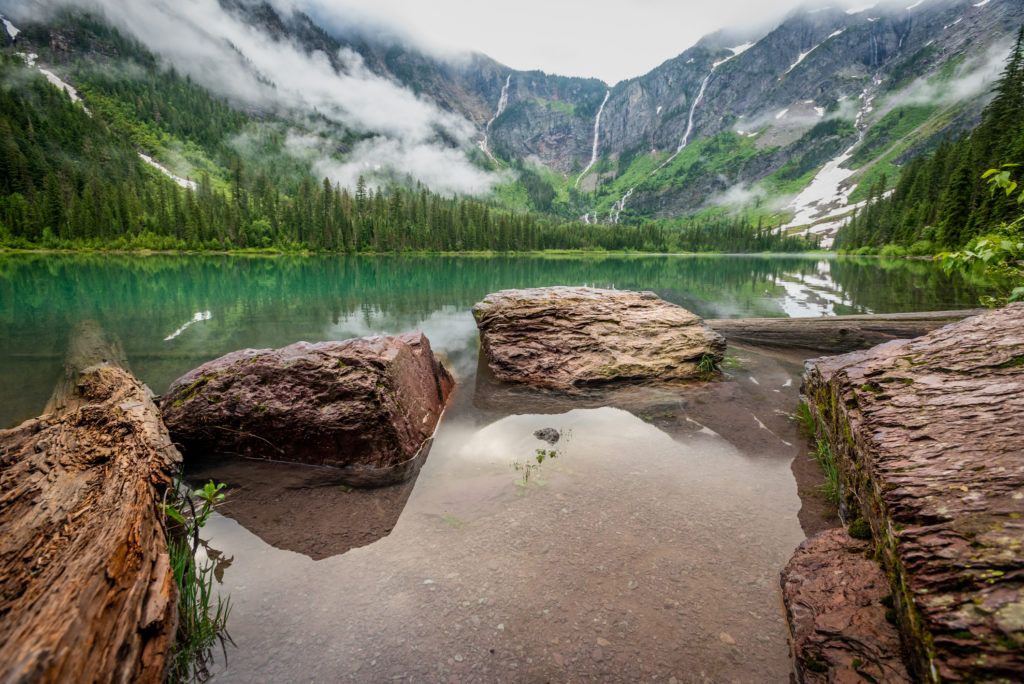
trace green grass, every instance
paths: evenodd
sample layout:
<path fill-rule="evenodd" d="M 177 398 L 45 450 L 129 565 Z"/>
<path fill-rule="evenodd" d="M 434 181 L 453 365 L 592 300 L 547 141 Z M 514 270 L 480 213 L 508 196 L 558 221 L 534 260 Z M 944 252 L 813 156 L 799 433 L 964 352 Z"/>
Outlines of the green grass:
<path fill-rule="evenodd" d="M 171 566 L 178 588 L 178 622 L 168 678 L 170 682 L 203 681 L 209 677 L 209 666 L 213 661 L 213 646 L 231 641 L 226 629 L 230 608 L 230 599 L 219 595 L 214 588 L 216 563 L 209 559 L 201 565 L 197 560 L 196 554 L 201 543 L 198 530 L 203 527 L 217 504 L 224 500 L 223 484 L 217 485 L 211 481 L 200 490 L 190 491 L 183 486 L 180 477 L 166 492 L 167 501 L 162 507 L 167 519 L 168 545 Z M 200 500 L 200 509 L 196 510 L 195 499 Z"/>

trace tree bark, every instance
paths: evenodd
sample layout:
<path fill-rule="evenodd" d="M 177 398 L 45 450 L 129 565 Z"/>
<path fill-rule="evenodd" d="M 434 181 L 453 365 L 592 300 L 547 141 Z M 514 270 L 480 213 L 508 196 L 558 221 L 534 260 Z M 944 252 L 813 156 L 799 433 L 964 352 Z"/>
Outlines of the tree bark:
<path fill-rule="evenodd" d="M 987 309 L 955 311 L 820 317 L 814 318 L 725 319 L 705 321 L 707 325 L 731 342 L 778 347 L 806 349 L 829 354 L 843 353 L 868 348 L 892 340 L 918 337 L 956 321 L 982 313 Z"/>
<path fill-rule="evenodd" d="M 62 378 L 44 414 L 0 434 L 0 682 L 94 681 L 98 682 L 163 681 L 176 628 L 177 587 L 171 570 L 160 502 L 179 456 L 170 439 L 148 389 L 117 363 L 125 363 L 118 340 L 105 337 L 96 323 L 87 323 L 73 337 Z"/>

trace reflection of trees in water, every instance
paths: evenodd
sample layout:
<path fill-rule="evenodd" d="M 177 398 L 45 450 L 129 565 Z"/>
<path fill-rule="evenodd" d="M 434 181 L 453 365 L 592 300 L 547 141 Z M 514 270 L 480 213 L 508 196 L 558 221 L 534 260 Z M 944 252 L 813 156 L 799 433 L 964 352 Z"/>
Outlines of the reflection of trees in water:
<path fill-rule="evenodd" d="M 84 256 L 31 255 L 0 258 L 0 323 L 10 332 L 0 344 L 20 346 L 38 337 L 42 327 L 52 334 L 83 318 L 96 317 L 107 328 L 123 336 L 129 351 L 161 347 L 163 338 L 201 311 L 212 310 L 213 318 L 200 324 L 208 346 L 212 338 L 227 342 L 243 329 L 262 324 L 271 327 L 278 321 L 324 325 L 360 313 L 365 319 L 415 325 L 424 315 L 450 305 L 466 309 L 488 293 L 499 289 L 561 284 L 656 290 L 678 303 L 713 309 L 696 313 L 714 315 L 713 303 L 730 301 L 748 309 L 737 314 L 756 316 L 767 292 L 774 293 L 777 279 L 818 275 L 820 258 L 739 256 L 534 258 L 524 257 L 364 257 Z M 831 259 L 831 278 L 850 299 L 854 310 L 892 311 L 973 306 L 979 290 L 957 274 L 946 276 L 936 264 L 922 261 L 863 259 Z"/>
<path fill-rule="evenodd" d="M 10 390 L 0 397 L 0 426 L 37 414 L 59 374 L 70 328 L 90 317 L 121 338 L 133 371 L 159 393 L 175 378 L 215 356 L 246 347 L 279 347 L 300 339 L 314 341 L 352 333 L 351 321 L 362 320 L 361 330 L 409 331 L 446 306 L 463 311 L 489 293 L 500 289 L 558 285 L 584 285 L 653 291 L 705 317 L 780 315 L 781 310 L 772 300 L 782 295 L 781 279 L 820 279 L 821 257 L 777 256 L 721 256 L 451 257 L 405 256 L 276 257 L 84 255 L 29 254 L 0 256 L 0 373 Z M 845 258 L 827 260 L 831 280 L 851 304 L 835 307 L 838 314 L 975 307 L 981 287 L 956 273 L 948 277 L 937 264 L 922 261 Z M 450 361 L 471 371 L 476 361 L 475 336 L 469 327 L 464 350 L 458 340 L 449 343 Z M 169 343 L 163 339 L 206 310 L 212 318 L 198 322 Z"/>

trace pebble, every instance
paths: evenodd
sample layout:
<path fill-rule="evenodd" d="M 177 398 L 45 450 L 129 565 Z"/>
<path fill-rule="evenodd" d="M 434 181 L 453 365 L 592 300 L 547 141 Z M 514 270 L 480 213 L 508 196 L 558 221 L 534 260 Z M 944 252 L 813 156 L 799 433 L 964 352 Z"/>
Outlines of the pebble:
<path fill-rule="evenodd" d="M 735 639 L 728 633 L 723 632 L 719 634 L 720 640 L 725 643 L 731 645 L 736 643 Z"/>

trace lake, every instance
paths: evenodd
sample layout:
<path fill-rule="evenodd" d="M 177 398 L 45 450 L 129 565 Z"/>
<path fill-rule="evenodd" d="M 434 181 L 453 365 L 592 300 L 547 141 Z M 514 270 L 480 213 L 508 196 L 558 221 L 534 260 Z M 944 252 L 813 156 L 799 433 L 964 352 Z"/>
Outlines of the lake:
<path fill-rule="evenodd" d="M 731 347 L 718 381 L 683 387 L 623 387 L 569 397 L 496 383 L 482 363 L 470 307 L 491 291 L 564 284 L 651 291 L 708 318 L 805 316 L 972 308 L 977 305 L 978 285 L 927 262 L 809 256 L 301 257 L 8 255 L 0 257 L 0 425 L 9 426 L 40 412 L 56 382 L 71 328 L 91 318 L 121 339 L 132 370 L 158 394 L 189 369 L 232 350 L 423 329 L 459 384 L 417 480 L 381 491 L 349 491 L 313 468 L 233 461 L 189 462 L 192 479 L 213 477 L 228 484 L 229 502 L 204 530 L 205 551 L 233 605 L 229 630 L 235 642 L 213 668 L 216 678 L 233 681 L 546 681 L 550 680 L 787 681 L 790 667 L 777 574 L 804 536 L 832 523 L 823 519 L 816 473 L 791 415 L 796 407 L 804 354 Z M 547 427 L 561 434 L 552 457 L 534 469 L 536 449 L 549 447 L 532 433 Z"/>

